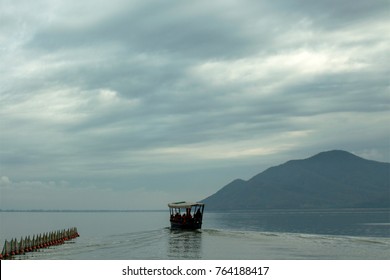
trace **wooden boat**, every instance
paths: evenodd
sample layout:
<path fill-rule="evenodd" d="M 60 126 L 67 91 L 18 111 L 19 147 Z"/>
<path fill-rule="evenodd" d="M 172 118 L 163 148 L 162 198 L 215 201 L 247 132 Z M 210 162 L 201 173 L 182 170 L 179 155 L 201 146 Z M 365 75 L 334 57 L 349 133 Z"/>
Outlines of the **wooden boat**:
<path fill-rule="evenodd" d="M 170 210 L 170 219 L 171 229 L 186 229 L 191 230 L 200 229 L 202 225 L 202 221 L 204 208 L 204 203 L 196 203 L 183 201 L 181 202 L 177 202 L 169 203 L 168 206 Z"/>

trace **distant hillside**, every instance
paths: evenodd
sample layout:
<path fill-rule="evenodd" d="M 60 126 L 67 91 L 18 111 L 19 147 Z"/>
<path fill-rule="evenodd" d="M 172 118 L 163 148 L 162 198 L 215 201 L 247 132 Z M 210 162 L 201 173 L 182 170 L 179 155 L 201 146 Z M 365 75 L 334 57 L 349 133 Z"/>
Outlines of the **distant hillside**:
<path fill-rule="evenodd" d="M 202 201 L 207 204 L 207 209 L 221 210 L 226 209 L 266 209 L 287 208 L 291 209 L 302 208 L 358 208 L 362 207 L 373 208 L 390 207 L 390 163 L 385 163 L 367 160 L 344 151 L 336 150 L 320 153 L 312 157 L 301 160 L 292 160 L 278 166 L 270 168 L 246 181 L 239 179 L 233 181 Z"/>

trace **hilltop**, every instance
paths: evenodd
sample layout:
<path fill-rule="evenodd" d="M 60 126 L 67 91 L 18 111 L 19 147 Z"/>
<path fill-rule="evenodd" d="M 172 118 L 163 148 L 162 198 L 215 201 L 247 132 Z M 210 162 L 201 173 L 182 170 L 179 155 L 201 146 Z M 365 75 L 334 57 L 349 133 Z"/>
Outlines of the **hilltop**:
<path fill-rule="evenodd" d="M 228 184 L 212 195 L 203 200 L 209 210 L 273 209 L 281 208 L 288 209 L 317 208 L 358 208 L 362 207 L 373 208 L 390 207 L 390 163 L 379 162 L 365 159 L 348 152 L 339 150 L 335 150 L 320 153 L 306 159 L 292 160 L 278 166 L 272 167 L 256 175 L 247 181 L 237 179 Z"/>

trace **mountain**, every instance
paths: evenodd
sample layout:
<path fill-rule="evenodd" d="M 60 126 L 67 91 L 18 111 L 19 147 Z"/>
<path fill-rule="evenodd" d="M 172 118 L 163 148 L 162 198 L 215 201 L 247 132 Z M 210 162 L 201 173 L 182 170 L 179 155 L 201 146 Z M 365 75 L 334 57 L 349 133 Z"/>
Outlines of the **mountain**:
<path fill-rule="evenodd" d="M 390 207 L 390 163 L 386 163 L 363 159 L 346 151 L 334 150 L 320 153 L 307 159 L 289 161 L 281 165 L 270 168 L 247 181 L 236 179 L 212 195 L 203 200 L 208 209 L 215 210 L 273 209 L 329 208 L 382 208 Z"/>

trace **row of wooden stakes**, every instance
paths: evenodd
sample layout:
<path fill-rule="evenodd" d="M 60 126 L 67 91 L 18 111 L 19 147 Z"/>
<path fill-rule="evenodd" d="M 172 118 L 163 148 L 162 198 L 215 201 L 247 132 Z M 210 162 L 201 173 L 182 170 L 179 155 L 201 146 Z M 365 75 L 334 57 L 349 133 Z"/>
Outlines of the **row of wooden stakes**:
<path fill-rule="evenodd" d="M 65 243 L 65 241 L 79 237 L 79 234 L 76 227 L 72 227 L 72 228 L 61 230 L 51 232 L 37 235 L 34 235 L 31 239 L 30 236 L 24 238 L 22 237 L 18 243 L 16 238 L 9 241 L 5 240 L 4 246 L 2 251 L 0 255 L 0 259 L 6 259 L 11 258 L 16 255 L 20 255 L 29 252 L 35 251 L 42 248 L 47 248 L 45 247 L 60 245 Z"/>

